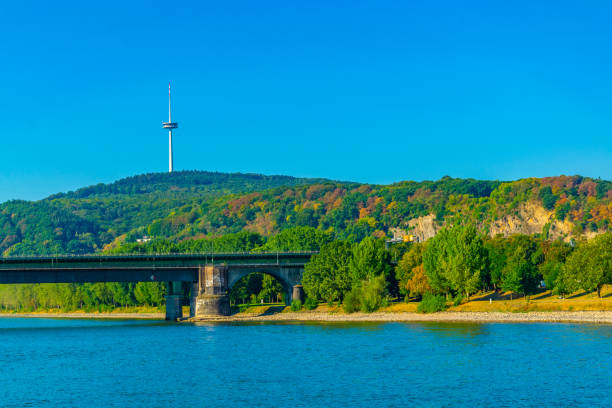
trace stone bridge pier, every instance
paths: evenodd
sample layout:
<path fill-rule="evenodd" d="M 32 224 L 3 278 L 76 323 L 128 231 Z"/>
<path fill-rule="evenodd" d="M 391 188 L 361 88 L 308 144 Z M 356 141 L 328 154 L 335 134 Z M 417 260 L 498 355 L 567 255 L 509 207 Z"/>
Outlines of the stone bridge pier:
<path fill-rule="evenodd" d="M 195 316 L 226 316 L 230 315 L 229 287 L 228 282 L 228 266 L 214 266 L 210 265 L 199 268 L 199 278 L 197 294 L 195 301 Z"/>
<path fill-rule="evenodd" d="M 183 281 L 171 281 L 167 283 L 166 306 L 166 320 L 175 320 L 179 319 L 183 317 L 182 309 L 183 293 Z"/>

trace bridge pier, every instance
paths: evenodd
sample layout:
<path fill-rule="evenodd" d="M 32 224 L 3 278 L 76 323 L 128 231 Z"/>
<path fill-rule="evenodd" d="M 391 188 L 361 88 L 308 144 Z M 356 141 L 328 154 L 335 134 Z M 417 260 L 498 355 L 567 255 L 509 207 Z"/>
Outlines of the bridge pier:
<path fill-rule="evenodd" d="M 166 308 L 166 313 L 165 320 L 170 320 L 175 321 L 183 317 L 182 310 L 182 298 L 183 300 L 182 282 L 178 281 L 172 281 L 167 283 Z"/>
<path fill-rule="evenodd" d="M 195 315 L 199 317 L 202 316 L 226 316 L 230 315 L 230 304 L 228 292 L 228 270 L 227 266 L 219 266 L 210 265 L 199 268 L 199 276 L 198 295 L 195 301 Z"/>
<path fill-rule="evenodd" d="M 299 301 L 303 304 L 305 299 L 303 287 L 303 286 L 299 284 L 293 286 L 292 293 L 291 301 Z"/>
<path fill-rule="evenodd" d="M 197 299 L 199 292 L 199 282 L 195 282 L 191 284 L 190 299 L 190 318 L 195 317 L 196 313 L 196 309 Z"/>

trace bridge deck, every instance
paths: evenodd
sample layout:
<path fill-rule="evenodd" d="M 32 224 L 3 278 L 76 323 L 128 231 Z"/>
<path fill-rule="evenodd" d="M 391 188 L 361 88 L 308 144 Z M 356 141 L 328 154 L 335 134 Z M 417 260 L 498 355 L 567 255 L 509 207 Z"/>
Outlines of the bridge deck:
<path fill-rule="evenodd" d="M 251 268 L 255 269 L 303 267 L 314 252 L 286 252 L 284 253 L 239 253 L 173 254 L 103 255 L 67 256 L 11 257 L 0 258 L 0 284 L 15 283 L 64 283 L 162 281 L 183 281 L 194 282 L 198 281 L 198 270 L 201 266 L 214 264 L 219 265 L 225 264 L 232 268 Z"/>

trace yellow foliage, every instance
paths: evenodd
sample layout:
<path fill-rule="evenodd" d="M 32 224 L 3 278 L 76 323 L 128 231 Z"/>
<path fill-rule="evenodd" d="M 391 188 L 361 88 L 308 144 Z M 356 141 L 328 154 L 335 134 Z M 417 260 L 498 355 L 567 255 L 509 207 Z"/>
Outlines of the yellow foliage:
<path fill-rule="evenodd" d="M 254 206 L 259 208 L 262 211 L 264 211 L 265 205 L 268 203 L 265 201 L 255 201 L 257 202 L 253 203 Z"/>
<path fill-rule="evenodd" d="M 375 228 L 377 223 L 377 221 L 372 217 L 365 217 L 360 220 L 362 222 L 366 222 L 370 227 Z"/>
<path fill-rule="evenodd" d="M 368 216 L 369 214 L 369 210 L 366 208 L 361 208 L 359 211 L 359 219 L 362 219 Z"/>

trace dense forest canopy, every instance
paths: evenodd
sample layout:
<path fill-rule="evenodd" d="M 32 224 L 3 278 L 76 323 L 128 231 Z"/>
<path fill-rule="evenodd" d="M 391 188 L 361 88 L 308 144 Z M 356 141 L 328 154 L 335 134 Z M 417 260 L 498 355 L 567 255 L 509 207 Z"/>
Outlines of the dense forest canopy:
<path fill-rule="evenodd" d="M 126 178 L 110 184 L 101 184 L 83 188 L 73 192 L 55 194 L 43 200 L 32 202 L 15 200 L 0 204 L 0 251 L 3 255 L 34 254 L 90 253 L 100 251 L 107 244 L 133 230 L 132 236 L 139 236 L 143 227 L 180 209 L 184 210 L 190 206 L 200 206 L 207 200 L 231 194 L 240 194 L 282 186 L 292 186 L 325 181 L 320 179 L 308 179 L 283 176 L 269 176 L 253 174 L 234 174 L 198 171 L 179 171 L 181 172 L 147 174 Z"/>
<path fill-rule="evenodd" d="M 472 223 L 483 233 L 491 235 L 524 232 L 510 230 L 509 226 L 523 223 L 529 227 L 535 216 L 542 223 L 532 232 L 547 238 L 579 239 L 583 236 L 589 237 L 607 230 L 612 219 L 612 182 L 576 176 L 564 176 L 503 182 L 445 177 L 437 181 L 407 181 L 386 185 L 376 185 L 276 176 L 185 171 L 184 172 L 148 174 L 126 178 L 110 184 L 100 184 L 65 193 L 57 194 L 36 202 L 12 201 L 0 204 L 0 252 L 4 255 L 78 253 L 93 253 L 147 236 L 181 241 L 187 239 L 213 237 L 246 230 L 268 237 L 295 226 L 309 226 L 331 234 L 334 238 L 358 242 L 367 237 L 383 238 L 401 234 L 421 234 L 421 240 L 429 238 L 445 225 Z"/>
<path fill-rule="evenodd" d="M 423 239 L 429 238 L 444 225 L 472 223 L 484 232 L 493 236 L 499 233 L 506 235 L 519 232 L 536 233 L 548 238 L 578 238 L 584 234 L 593 235 L 607 230 L 612 218 L 612 182 L 579 177 L 562 177 L 520 180 L 512 182 L 483 181 L 446 178 L 433 182 L 403 182 L 390 185 L 374 185 L 331 182 L 289 187 L 282 187 L 246 194 L 235 194 L 204 201 L 198 206 L 189 205 L 178 208 L 163 218 L 158 219 L 140 230 L 143 234 L 176 239 L 182 239 L 237 232 L 244 229 L 268 235 L 296 226 L 309 226 L 333 233 L 336 238 L 357 242 L 368 236 L 380 238 L 393 236 L 399 230 L 405 234 L 421 233 Z M 522 224 L 527 231 L 513 231 L 507 226 Z M 430 230 L 423 233 L 422 221 L 427 216 Z M 542 224 L 534 231 L 528 230 L 533 228 L 531 218 Z"/>

